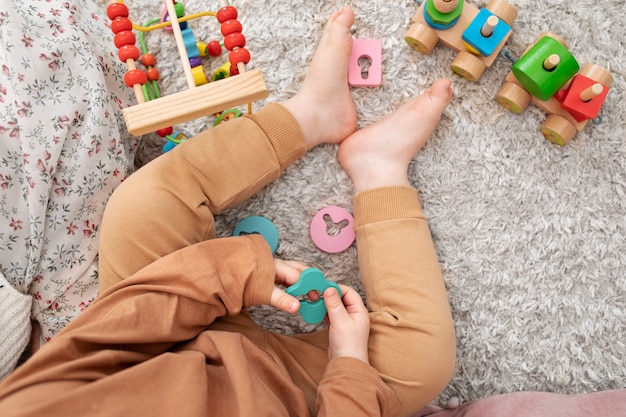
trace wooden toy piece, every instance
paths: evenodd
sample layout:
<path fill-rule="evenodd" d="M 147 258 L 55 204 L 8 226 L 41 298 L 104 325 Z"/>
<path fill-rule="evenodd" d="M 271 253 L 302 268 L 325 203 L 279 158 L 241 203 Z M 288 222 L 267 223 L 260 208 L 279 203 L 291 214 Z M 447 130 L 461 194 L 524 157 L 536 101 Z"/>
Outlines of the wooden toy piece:
<path fill-rule="evenodd" d="M 172 30 L 174 35 L 181 62 L 183 68 L 183 72 L 189 88 L 194 88 L 196 85 L 189 60 L 189 58 L 183 35 L 174 4 L 174 0 L 165 0 L 165 5 L 168 12 Z"/>
<path fill-rule="evenodd" d="M 313 291 L 320 293 L 320 298 L 314 301 L 305 300 L 305 299 L 300 300 L 300 307 L 299 312 L 305 321 L 310 324 L 316 324 L 321 322 L 324 318 L 327 312 L 323 299 L 321 295 L 327 288 L 334 287 L 337 291 L 340 297 L 342 297 L 342 293 L 338 284 L 334 282 L 326 280 L 322 271 L 316 268 L 308 268 L 303 271 L 298 281 L 293 285 L 287 288 L 285 292 L 295 297 L 304 296 Z"/>
<path fill-rule="evenodd" d="M 494 30 L 500 21 L 495 15 L 492 15 L 487 18 L 480 31 L 480 34 L 485 37 L 491 37 L 494 32 Z"/>
<path fill-rule="evenodd" d="M 279 241 L 279 234 L 277 229 L 271 221 L 265 217 L 261 216 L 249 216 L 240 221 L 236 226 L 233 232 L 233 236 L 239 236 L 243 234 L 260 234 L 266 241 L 270 247 L 272 253 L 275 253 L 278 247 Z"/>
<path fill-rule="evenodd" d="M 353 228 L 354 222 L 353 216 L 346 210 L 337 206 L 328 206 L 317 213 L 313 218 L 310 225 L 310 234 L 313 241 L 318 248 L 328 253 L 338 253 L 343 251 L 350 247 L 355 239 L 355 233 Z M 329 217 L 332 222 L 336 224 L 347 222 L 348 224 L 340 230 L 338 234 L 331 236 L 328 232 L 327 224 L 324 217 Z"/>
<path fill-rule="evenodd" d="M 612 82 L 612 78 L 607 70 L 608 77 L 602 75 L 600 71 L 587 64 L 580 73 L 573 78 L 567 87 L 560 91 L 556 98 L 561 103 L 561 107 L 566 110 L 578 121 L 590 120 L 597 117 L 609 91 L 609 87 Z M 600 75 L 600 79 L 607 82 L 608 86 L 585 75 L 592 68 L 596 75 Z"/>
<path fill-rule="evenodd" d="M 357 87 L 366 87 L 379 86 L 382 82 L 382 42 L 378 39 L 354 39 L 352 49 L 351 56 L 349 62 L 349 69 L 348 82 L 350 86 Z M 369 60 L 370 64 L 366 71 L 363 71 L 359 63 L 361 59 L 365 59 Z"/>
<path fill-rule="evenodd" d="M 510 28 L 517 15 L 517 10 L 505 0 L 491 0 L 485 9 L 482 20 L 477 27 L 471 30 L 475 38 L 480 38 L 480 42 L 476 41 L 476 45 L 472 45 L 463 39 L 463 35 L 466 30 L 474 21 L 479 13 L 479 9 L 464 1 L 458 1 L 453 11 L 446 14 L 439 10 L 448 10 L 444 1 L 426 0 L 420 6 L 412 19 L 412 24 L 405 36 L 405 40 L 413 49 L 425 54 L 429 54 L 439 42 L 460 52 L 450 66 L 453 72 L 473 82 L 478 81 L 487 67 L 491 66 L 511 34 Z M 491 36 L 482 36 L 481 31 L 487 33 L 493 29 Z M 484 44 L 488 44 L 488 48 L 483 49 Z M 458 18 L 454 13 L 460 12 Z M 489 18 L 494 15 L 494 19 Z"/>
<path fill-rule="evenodd" d="M 595 83 L 582 91 L 578 97 L 580 101 L 584 102 L 588 102 L 590 101 L 601 94 L 604 90 L 604 86 L 599 83 Z"/>
<path fill-rule="evenodd" d="M 217 12 L 203 12 L 185 16 L 182 3 L 171 0 L 165 0 L 168 20 L 152 26 L 149 29 L 134 25 L 128 18 L 128 8 L 119 0 L 107 8 L 107 13 L 113 22 L 111 26 L 115 33 L 127 31 L 135 42 L 134 36 L 130 32 L 134 27 L 143 32 L 160 28 L 172 27 L 189 90 L 161 98 L 155 83 L 150 85 L 155 89 L 154 95 L 147 85 L 142 88 L 147 79 L 152 82 L 159 79 L 159 73 L 154 67 L 154 59 L 149 63 L 144 64 L 147 68 L 146 73 L 136 68 L 134 64 L 139 57 L 139 49 L 134 45 L 130 45 L 131 37 L 124 34 L 119 35 L 116 43 L 123 44 L 119 51 L 120 59 L 130 67 L 125 79 L 128 85 L 134 87 L 138 104 L 123 110 L 128 131 L 135 136 L 159 130 L 200 117 L 221 112 L 226 109 L 248 103 L 248 111 L 251 112 L 251 102 L 268 97 L 268 92 L 260 71 L 246 71 L 245 65 L 250 61 L 250 53 L 244 48 L 245 38 L 241 32 L 241 25 L 237 19 L 237 11 L 226 0 L 222 0 L 223 7 Z M 232 74 L 240 74 L 240 76 L 209 84 L 200 57 L 204 54 L 187 25 L 188 20 L 207 15 L 215 16 L 220 23 L 226 49 L 230 51 L 229 59 L 230 63 L 225 78 Z M 202 44 L 212 56 L 220 55 L 221 51 L 219 41 L 211 42 L 212 47 Z M 168 135 L 168 140 L 174 140 Z"/>
<path fill-rule="evenodd" d="M 511 28 L 506 22 L 502 21 L 490 11 L 482 8 L 474 19 L 462 34 L 462 39 L 468 51 L 480 56 L 488 56 L 493 53 L 504 38 L 511 33 Z M 484 31 L 487 35 L 483 34 Z"/>
<path fill-rule="evenodd" d="M 162 128 L 220 112 L 224 109 L 234 107 L 268 97 L 268 91 L 260 70 L 251 70 L 237 76 L 223 79 L 218 82 L 210 83 L 170 95 L 138 105 L 127 108 L 123 111 L 128 131 L 134 135 L 142 135 Z"/>
<path fill-rule="evenodd" d="M 607 70 L 594 64 L 586 64 L 581 71 L 570 79 L 565 80 L 562 88 L 546 100 L 540 98 L 528 91 L 512 70 L 508 75 L 496 97 L 497 102 L 509 110 L 518 113 L 523 112 L 530 102 L 534 104 L 549 114 L 548 118 L 541 124 L 540 131 L 544 137 L 554 143 L 563 146 L 567 144 L 577 132 L 582 130 L 590 119 L 596 117 L 607 94 L 613 78 Z M 551 57 L 552 53 L 548 51 L 538 55 L 534 60 L 535 65 L 546 74 L 551 74 L 559 70 L 563 63 L 563 54 L 557 53 L 558 59 Z M 567 49 L 567 44 L 561 39 L 549 33 L 540 34 L 538 41 L 545 38 L 549 38 L 561 48 Z M 524 56 L 537 44 L 535 43 L 526 50 Z M 544 66 L 552 69 L 552 71 L 546 70 Z"/>
<path fill-rule="evenodd" d="M 457 7 L 459 2 L 458 0 L 434 0 L 433 2 L 435 9 L 439 11 L 440 13 L 444 13 L 445 14 L 453 12 Z"/>
<path fill-rule="evenodd" d="M 552 71 L 559 65 L 560 61 L 560 56 L 557 54 L 553 54 L 546 58 L 543 62 L 543 69 L 547 71 Z"/>
<path fill-rule="evenodd" d="M 450 1 L 442 0 L 426 0 L 424 10 L 424 18 L 429 25 L 440 30 L 444 30 L 456 24 L 462 13 L 464 4 L 464 0 L 448 0 Z"/>
<path fill-rule="evenodd" d="M 550 36 L 542 36 L 512 67 L 512 71 L 522 86 L 532 94 L 542 100 L 547 100 L 555 94 L 579 69 L 579 65 L 576 59 L 562 43 Z"/>

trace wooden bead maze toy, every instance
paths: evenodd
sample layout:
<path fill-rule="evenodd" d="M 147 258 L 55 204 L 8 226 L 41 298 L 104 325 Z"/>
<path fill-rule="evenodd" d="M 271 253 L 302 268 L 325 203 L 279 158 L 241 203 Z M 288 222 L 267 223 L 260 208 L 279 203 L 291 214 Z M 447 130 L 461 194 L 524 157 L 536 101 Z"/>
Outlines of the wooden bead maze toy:
<path fill-rule="evenodd" d="M 247 71 L 246 66 L 250 60 L 250 52 L 245 48 L 246 40 L 242 33 L 242 25 L 237 19 L 238 11 L 226 1 L 222 0 L 220 9 L 216 12 L 204 12 L 186 16 L 182 3 L 171 0 L 165 0 L 165 11 L 160 23 L 144 27 L 135 24 L 129 18 L 129 10 L 122 0 L 118 0 L 108 5 L 107 10 L 120 60 L 127 64 L 128 70 L 125 76 L 125 83 L 134 89 L 137 104 L 123 110 L 128 131 L 135 136 L 155 131 L 171 140 L 176 141 L 171 135 L 173 131 L 172 125 L 189 121 L 200 117 L 219 113 L 226 109 L 248 103 L 249 112 L 252 102 L 267 97 L 268 92 L 260 70 Z M 137 46 L 133 29 L 141 31 L 141 45 L 144 50 L 143 32 L 169 27 L 174 35 L 188 89 L 161 98 L 156 82 L 159 77 L 154 56 L 146 53 L 142 54 Z M 215 16 L 220 24 L 224 47 L 229 51 L 229 61 L 214 74 L 211 83 L 206 76 L 201 57 L 205 55 L 218 56 L 222 52 L 219 41 L 212 41 L 208 45 L 196 41 L 187 21 L 201 16 Z M 137 67 L 139 61 L 146 67 L 145 71 Z"/>
<path fill-rule="evenodd" d="M 517 10 L 504 0 L 491 0 L 486 7 L 480 10 L 462 0 L 424 0 L 412 20 L 412 25 L 405 36 L 405 41 L 414 49 L 423 54 L 431 54 L 438 41 L 459 52 L 451 65 L 452 72 L 472 82 L 478 81 L 486 69 L 492 65 L 505 43 L 512 33 L 511 27 L 517 15 Z"/>
<path fill-rule="evenodd" d="M 549 114 L 539 129 L 545 138 L 556 144 L 563 146 L 570 142 L 574 135 L 585 127 L 588 121 L 597 117 L 608 93 L 613 80 L 609 71 L 595 64 L 586 64 L 580 69 L 579 63 L 569 50 L 567 45 L 563 40 L 552 34 L 544 33 L 535 41 L 513 65 L 496 97 L 497 102 L 507 109 L 515 113 L 522 113 L 531 102 Z"/>

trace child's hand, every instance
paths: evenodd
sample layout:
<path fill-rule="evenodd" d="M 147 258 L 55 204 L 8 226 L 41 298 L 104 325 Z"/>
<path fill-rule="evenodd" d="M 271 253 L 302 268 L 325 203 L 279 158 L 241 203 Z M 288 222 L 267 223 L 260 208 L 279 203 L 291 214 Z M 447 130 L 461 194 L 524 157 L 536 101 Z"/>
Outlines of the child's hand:
<path fill-rule="evenodd" d="M 296 261 L 286 261 L 278 259 L 274 259 L 276 272 L 275 281 L 276 284 L 288 287 L 296 283 L 299 279 L 302 272 L 309 267 Z M 288 294 L 283 290 L 275 286 L 271 294 L 270 301 L 270 305 L 283 311 L 290 313 L 297 313 L 301 304 L 298 299 Z"/>
<path fill-rule="evenodd" d="M 359 359 L 365 362 L 369 363 L 368 352 L 368 343 L 370 327 L 370 321 L 368 312 L 359 294 L 353 289 L 349 287 L 341 285 L 340 287 L 344 298 L 340 298 L 337 292 L 334 288 L 329 288 L 324 291 L 324 302 L 328 311 L 329 333 L 329 345 L 328 350 L 329 360 L 339 357 L 349 357 Z"/>

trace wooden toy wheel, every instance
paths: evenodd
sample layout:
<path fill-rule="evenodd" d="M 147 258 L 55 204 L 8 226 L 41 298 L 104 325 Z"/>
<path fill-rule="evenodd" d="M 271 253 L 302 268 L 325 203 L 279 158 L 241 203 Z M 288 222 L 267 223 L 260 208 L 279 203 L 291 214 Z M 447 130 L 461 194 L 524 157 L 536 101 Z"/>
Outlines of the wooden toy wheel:
<path fill-rule="evenodd" d="M 515 7 L 510 4 L 505 0 L 491 0 L 485 8 L 490 11 L 504 21 L 510 26 L 512 25 L 517 15 L 517 11 Z"/>
<path fill-rule="evenodd" d="M 459 53 L 452 63 L 451 68 L 454 73 L 472 82 L 478 81 L 486 69 L 486 64 L 478 57 L 466 51 L 460 51 Z"/>
<path fill-rule="evenodd" d="M 405 36 L 405 41 L 414 49 L 423 54 L 430 54 L 438 42 L 439 38 L 436 32 L 426 26 L 419 23 L 414 23 Z"/>
<path fill-rule="evenodd" d="M 506 109 L 514 113 L 522 113 L 527 107 L 531 100 L 531 95 L 519 85 L 511 82 L 505 82 L 496 96 L 496 101 Z"/>
<path fill-rule="evenodd" d="M 565 48 L 569 49 L 569 47 L 566 41 L 562 38 L 552 33 L 548 32 L 541 32 L 538 38 L 536 39 L 538 40 L 545 36 L 552 38 L 562 44 Z"/>
<path fill-rule="evenodd" d="M 580 73 L 593 80 L 604 85 L 609 86 L 613 83 L 613 78 L 611 74 L 604 68 L 598 65 L 589 63 L 584 65 Z"/>
<path fill-rule="evenodd" d="M 550 115 L 543 123 L 540 129 L 541 132 L 546 139 L 558 145 L 563 146 L 567 145 L 576 133 L 577 131 L 574 125 L 561 116 L 555 115 Z"/>

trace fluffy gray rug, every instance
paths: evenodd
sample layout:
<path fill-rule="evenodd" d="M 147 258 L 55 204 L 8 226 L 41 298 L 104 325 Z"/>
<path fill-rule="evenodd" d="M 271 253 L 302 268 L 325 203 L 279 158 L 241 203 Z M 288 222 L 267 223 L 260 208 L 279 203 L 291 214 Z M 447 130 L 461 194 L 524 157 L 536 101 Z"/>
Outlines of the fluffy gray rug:
<path fill-rule="evenodd" d="M 499 393 L 526 390 L 574 393 L 626 387 L 626 153 L 625 132 L 626 2 L 622 0 L 597 1 L 587 0 L 558 1 L 510 0 L 519 13 L 504 52 L 475 84 L 455 76 L 449 68 L 456 53 L 440 44 L 428 57 L 409 49 L 403 38 L 419 5 L 415 1 L 357 0 L 350 2 L 356 14 L 355 38 L 381 38 L 383 47 L 383 84 L 378 88 L 353 88 L 361 127 L 393 111 L 407 98 L 418 94 L 440 77 L 452 77 L 455 96 L 432 139 L 411 165 L 410 177 L 420 194 L 444 272 L 458 337 L 458 361 L 456 374 L 440 400 L 455 396 L 465 401 Z M 564 38 L 581 64 L 591 62 L 607 68 L 615 79 L 600 116 L 563 148 L 549 143 L 538 131 L 546 113 L 531 105 L 523 115 L 512 114 L 493 100 L 513 61 L 545 30 Z M 326 145 L 311 152 L 247 204 L 218 216 L 220 234 L 229 235 L 237 221 L 249 215 L 263 215 L 273 220 L 281 235 L 278 257 L 298 260 L 322 268 L 331 278 L 359 288 L 355 247 L 334 256 L 317 250 L 309 237 L 308 226 L 315 212 L 331 204 L 351 209 L 352 186 L 336 161 L 336 147 Z M 250 67 L 262 69 L 270 94 L 268 101 L 284 100 L 298 91 L 327 16 L 344 3 L 339 1 L 271 0 L 235 0 L 253 58 Z M 161 31 L 147 36 L 151 50 L 156 51 L 166 93 L 186 88 L 175 58 L 174 37 Z M 255 310 L 255 317 L 268 328 L 286 333 L 310 331 L 314 328 L 268 308 Z M 133 20 L 139 23 L 160 15 L 161 5 L 156 0 L 127 0 Z M 222 37 L 215 19 L 206 18 L 191 22 L 197 38 L 206 41 Z M 138 159 L 139 165 L 159 154 L 160 137 L 146 135 Z M 188 12 L 219 8 L 218 1 L 186 0 Z M 208 127 L 213 119 L 206 117 L 183 126 L 190 134 Z M 474 0 L 472 4 L 485 7 L 487 0 Z"/>

